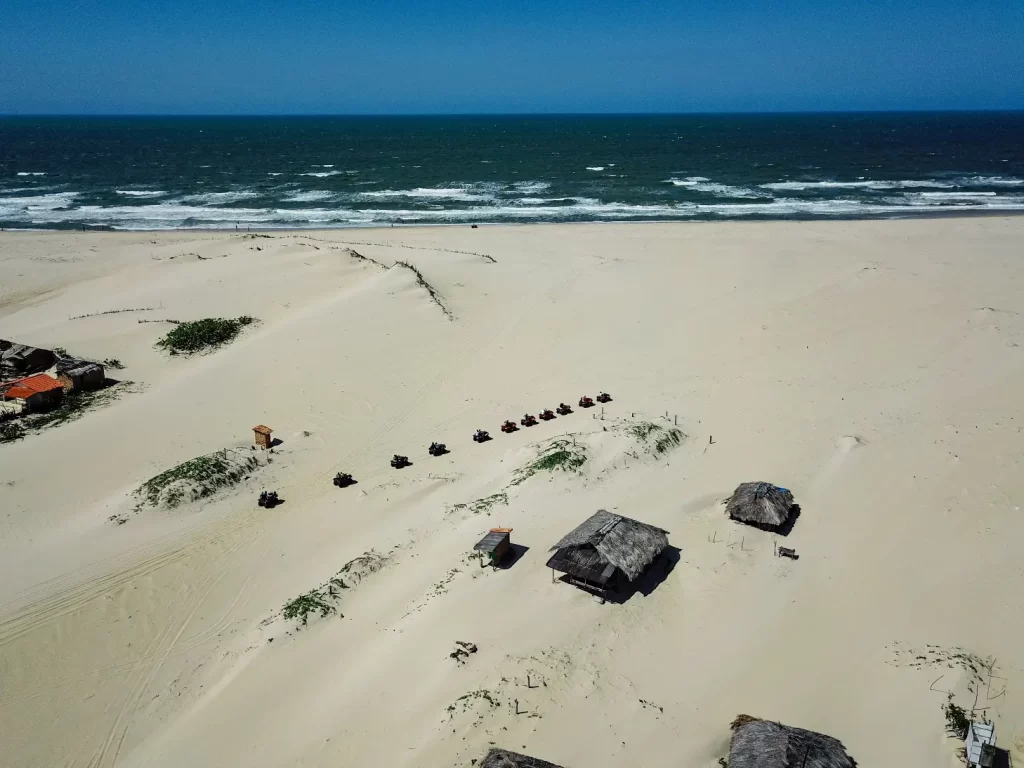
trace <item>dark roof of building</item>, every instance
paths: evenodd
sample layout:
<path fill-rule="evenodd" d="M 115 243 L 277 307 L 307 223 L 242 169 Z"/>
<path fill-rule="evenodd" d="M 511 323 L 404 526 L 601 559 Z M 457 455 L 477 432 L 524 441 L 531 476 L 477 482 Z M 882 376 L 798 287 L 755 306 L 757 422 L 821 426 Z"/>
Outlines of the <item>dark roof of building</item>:
<path fill-rule="evenodd" d="M 794 499 L 791 491 L 766 482 L 760 481 L 740 484 L 729 498 L 725 500 L 727 515 L 734 520 L 760 526 L 772 528 L 781 527 L 787 522 L 794 504 Z"/>
<path fill-rule="evenodd" d="M 618 567 L 630 580 L 636 579 L 655 558 L 668 547 L 667 531 L 605 510 L 599 510 L 556 544 L 552 549 L 556 553 L 548 560 L 548 566 L 560 571 L 603 583 L 607 581 Z"/>
<path fill-rule="evenodd" d="M 481 763 L 479 768 L 562 768 L 555 764 L 534 758 L 500 749 L 492 748 Z"/>
<path fill-rule="evenodd" d="M 728 761 L 730 768 L 856 768 L 856 762 L 846 753 L 844 745 L 835 738 L 819 733 L 745 715 L 739 715 L 732 724 L 733 732 Z"/>
<path fill-rule="evenodd" d="M 94 371 L 103 371 L 103 366 L 94 362 L 80 359 L 66 358 L 57 363 L 55 368 L 58 374 L 62 374 L 70 376 L 79 376 Z"/>
<path fill-rule="evenodd" d="M 490 553 L 494 551 L 502 542 L 510 537 L 511 529 L 492 529 L 474 546 L 474 550 Z"/>

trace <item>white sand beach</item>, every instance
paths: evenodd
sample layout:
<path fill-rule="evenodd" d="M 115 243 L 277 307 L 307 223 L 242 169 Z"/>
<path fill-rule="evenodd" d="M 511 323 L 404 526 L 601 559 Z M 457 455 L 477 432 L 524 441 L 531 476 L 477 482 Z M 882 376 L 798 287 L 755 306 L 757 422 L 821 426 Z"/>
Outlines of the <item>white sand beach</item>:
<path fill-rule="evenodd" d="M 863 767 L 960 765 L 943 713 L 947 698 L 995 722 L 998 746 L 1024 765 L 1024 472 L 1024 217 L 877 221 L 544 225 L 334 230 L 317 232 L 0 233 L 0 338 L 125 365 L 110 401 L 67 423 L 0 445 L 0 764 L 13 767 L 360 766 L 469 768 L 494 745 L 570 767 L 716 768 L 729 751 L 730 723 L 741 712 L 834 736 Z M 663 528 L 677 553 L 657 563 L 638 592 L 600 604 L 544 567 L 555 542 L 600 508 Z M 141 505 L 133 492 L 148 479 L 204 453 L 249 457 L 256 424 L 269 425 L 280 443 L 242 483 L 177 507 Z M 761 480 L 789 488 L 802 512 L 786 538 L 728 520 L 722 503 L 740 482 Z M 205 354 L 172 357 L 154 344 L 179 319 L 257 317 L 232 343 Z M 322 585 L 369 551 L 342 576 L 328 614 L 302 623 L 281 617 L 283 604 Z M 493 526 L 510 527 L 517 552 L 510 566 L 492 571 L 469 556 L 475 543 Z M 517 472 L 560 437 L 586 459 L 577 471 Z M 685 433 L 681 445 L 657 452 L 631 428 L 647 423 Z M 498 426 L 563 402 L 575 412 L 507 435 Z M 260 489 L 277 490 L 284 503 L 270 510 L 256 506 Z M 576 401 L 603 389 L 613 401 L 584 411 Z M 450 657 L 458 640 L 477 645 L 463 663 Z M 340 490 L 330 482 L 337 471 L 351 472 L 357 484 Z M 413 466 L 394 471 L 388 460 L 408 454 Z M 449 454 L 428 456 L 430 441 L 446 442 Z M 778 544 L 795 549 L 799 560 L 775 557 Z M 470 438 L 479 427 L 494 438 L 480 445 Z"/>

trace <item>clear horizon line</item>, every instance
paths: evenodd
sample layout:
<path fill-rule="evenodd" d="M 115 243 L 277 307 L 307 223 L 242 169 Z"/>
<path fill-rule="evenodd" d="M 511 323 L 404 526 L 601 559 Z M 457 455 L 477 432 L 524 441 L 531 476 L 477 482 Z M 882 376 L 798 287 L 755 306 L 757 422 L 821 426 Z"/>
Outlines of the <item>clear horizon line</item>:
<path fill-rule="evenodd" d="M 665 111 L 633 112 L 628 111 L 586 112 L 380 112 L 291 112 L 243 113 L 221 112 L 198 113 L 182 112 L 111 112 L 107 113 L 59 112 L 0 112 L 0 119 L 17 118 L 358 118 L 493 117 L 659 117 L 745 116 L 826 115 L 971 114 L 1001 114 L 1024 113 L 1024 108 L 938 109 L 909 109 L 816 110 Z"/>

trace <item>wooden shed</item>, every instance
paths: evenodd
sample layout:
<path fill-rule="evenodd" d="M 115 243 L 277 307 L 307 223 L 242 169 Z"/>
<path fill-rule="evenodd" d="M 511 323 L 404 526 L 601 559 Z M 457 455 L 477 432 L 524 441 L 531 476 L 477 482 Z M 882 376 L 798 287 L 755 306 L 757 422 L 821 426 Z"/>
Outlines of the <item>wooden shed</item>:
<path fill-rule="evenodd" d="M 496 567 L 508 553 L 511 548 L 510 535 L 512 528 L 493 528 L 475 545 L 474 550 L 481 552 L 487 556 L 492 567 Z"/>
<path fill-rule="evenodd" d="M 65 392 L 75 392 L 98 389 L 104 386 L 105 380 L 105 370 L 100 364 L 88 361 L 75 359 L 66 359 L 59 362 L 56 367 L 57 377 L 64 387 Z"/>
<path fill-rule="evenodd" d="M 272 429 L 264 425 L 258 425 L 253 428 L 255 439 L 255 445 L 263 449 L 269 449 L 272 444 Z"/>

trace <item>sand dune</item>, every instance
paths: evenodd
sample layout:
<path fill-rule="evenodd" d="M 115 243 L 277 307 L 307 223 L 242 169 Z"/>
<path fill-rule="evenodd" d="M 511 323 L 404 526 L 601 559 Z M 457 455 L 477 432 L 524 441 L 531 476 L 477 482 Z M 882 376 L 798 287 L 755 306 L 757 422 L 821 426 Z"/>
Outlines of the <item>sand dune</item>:
<path fill-rule="evenodd" d="M 995 720 L 999 745 L 1024 762 L 1021 590 L 1022 334 L 1021 218 L 877 222 L 598 225 L 366 230 L 311 233 L 5 234 L 0 239 L 0 337 L 126 363 L 116 376 L 136 385 L 81 419 L 0 447 L 0 738 L 10 766 L 137 766 L 306 765 L 469 766 L 493 744 L 568 766 L 715 766 L 728 749 L 729 723 L 741 711 L 834 735 L 862 765 L 955 766 L 957 743 L 944 735 L 946 696 Z M 600 507 L 667 529 L 677 555 L 657 565 L 628 599 L 598 604 L 545 569 L 549 546 Z M 269 461 L 236 487 L 176 508 L 141 506 L 132 492 L 146 479 L 193 457 L 227 449 L 245 455 L 256 423 L 270 424 L 281 441 Z M 797 562 L 774 557 L 778 536 L 727 521 L 721 503 L 739 482 L 764 479 L 791 488 L 803 512 L 784 544 L 798 551 Z M 233 342 L 210 354 L 173 358 L 153 346 L 174 320 L 248 314 L 260 319 Z M 498 424 L 604 388 L 614 401 L 503 436 Z M 474 542 L 493 526 L 511 526 L 519 550 L 510 568 L 486 570 L 469 556 Z M 520 471 L 556 439 L 571 441 L 586 460 L 577 471 Z M 284 603 L 334 579 L 346 584 L 324 594 L 333 611 L 300 621 L 281 616 Z M 630 431 L 639 422 L 681 430 L 682 443 L 659 453 Z M 285 503 L 270 511 L 255 506 L 259 489 L 276 489 Z M 461 665 L 448 656 L 460 639 L 478 647 Z M 352 472 L 358 483 L 343 490 L 330 484 L 335 471 Z M 393 453 L 408 454 L 413 466 L 397 472 L 387 464 Z M 429 457 L 430 441 L 445 441 L 452 453 Z M 469 438 L 480 427 L 495 438 L 479 445 Z"/>

